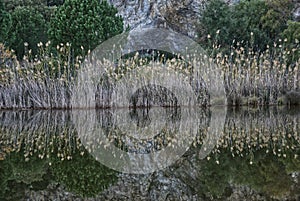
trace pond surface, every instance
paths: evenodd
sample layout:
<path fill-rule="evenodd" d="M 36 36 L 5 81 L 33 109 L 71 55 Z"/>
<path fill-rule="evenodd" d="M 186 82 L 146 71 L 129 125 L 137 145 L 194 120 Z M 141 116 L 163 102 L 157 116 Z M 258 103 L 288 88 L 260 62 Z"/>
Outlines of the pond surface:
<path fill-rule="evenodd" d="M 183 108 L 165 108 L 139 109 L 127 111 L 123 110 L 55 111 L 40 111 L 36 110 L 20 111 L 0 111 L 0 200 L 300 200 L 300 108 L 271 107 L 273 108 L 211 108 L 207 109 Z M 170 146 L 169 152 L 151 157 L 143 157 L 136 166 L 136 155 L 148 156 L 152 153 L 168 150 Z M 111 153 L 125 153 L 125 159 L 119 160 L 122 156 Z M 132 174 L 139 170 L 145 171 L 145 174 Z"/>

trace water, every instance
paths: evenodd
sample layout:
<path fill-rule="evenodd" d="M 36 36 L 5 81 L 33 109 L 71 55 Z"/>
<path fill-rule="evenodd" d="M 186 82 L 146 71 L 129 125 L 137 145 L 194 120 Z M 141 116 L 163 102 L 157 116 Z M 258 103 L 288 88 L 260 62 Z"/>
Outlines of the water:
<path fill-rule="evenodd" d="M 300 200 L 300 108 L 273 107 L 265 108 L 223 108 L 195 109 L 180 107 L 182 108 L 160 108 L 128 110 L 123 109 L 105 110 L 80 110 L 76 111 L 64 110 L 52 110 L 0 111 L 0 200 L 158 200 Z M 188 150 L 175 156 L 168 167 L 145 174 L 134 174 L 117 171 L 100 163 L 103 154 L 99 153 L 99 149 L 109 152 L 112 145 L 117 149 L 130 154 L 129 162 L 134 164 L 133 154 L 144 154 L 155 153 L 170 147 L 176 151 L 176 146 L 188 146 Z M 164 160 L 151 161 L 145 158 L 140 165 L 150 167 L 153 163 L 158 167 L 163 167 Z M 118 161 L 117 156 L 109 162 Z M 188 135 L 195 131 L 195 135 Z M 174 157 L 170 153 L 169 158 Z M 86 134 L 82 135 L 83 130 Z"/>

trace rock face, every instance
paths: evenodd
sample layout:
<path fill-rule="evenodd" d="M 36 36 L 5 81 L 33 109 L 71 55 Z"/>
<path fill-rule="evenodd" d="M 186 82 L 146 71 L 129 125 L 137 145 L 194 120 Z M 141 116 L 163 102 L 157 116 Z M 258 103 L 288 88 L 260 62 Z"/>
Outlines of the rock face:
<path fill-rule="evenodd" d="M 205 8 L 205 6 L 208 1 L 206 0 L 108 0 L 109 3 L 115 6 L 118 10 L 121 16 L 124 18 L 125 26 L 129 25 L 131 29 L 139 27 L 165 27 L 189 36 L 195 39 L 197 30 L 196 26 L 199 18 L 202 12 Z M 293 14 L 296 21 L 300 21 L 300 4 L 295 7 Z M 237 3 L 241 0 L 224 0 L 226 3 L 231 4 Z"/>
<path fill-rule="evenodd" d="M 195 25 L 197 22 L 197 20 L 205 6 L 205 0 L 184 0 L 180 1 L 176 0 L 108 0 L 108 2 L 112 4 L 117 8 L 119 12 L 123 17 L 125 21 L 125 25 L 129 25 L 131 29 L 138 27 L 150 26 L 151 27 L 158 27 L 162 26 L 165 27 L 170 28 L 181 33 L 191 36 L 195 36 Z"/>
<path fill-rule="evenodd" d="M 294 20 L 300 22 L 300 3 L 298 3 L 297 5 L 296 3 L 295 9 L 293 13 Z"/>

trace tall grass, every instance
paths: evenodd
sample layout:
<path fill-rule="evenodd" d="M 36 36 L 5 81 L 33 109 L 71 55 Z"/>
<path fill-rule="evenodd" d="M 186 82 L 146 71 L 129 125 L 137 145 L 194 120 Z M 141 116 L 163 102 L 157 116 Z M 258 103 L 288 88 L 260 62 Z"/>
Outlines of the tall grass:
<path fill-rule="evenodd" d="M 254 106 L 283 104 L 287 103 L 285 94 L 292 91 L 299 95 L 300 81 L 299 60 L 291 65 L 290 60 L 293 55 L 293 50 L 288 50 L 284 40 L 279 42 L 272 47 L 268 47 L 264 52 L 253 51 L 252 47 L 243 43 L 234 43 L 226 53 L 222 53 L 221 48 L 217 43 L 213 45 L 213 54 L 209 61 L 214 62 L 217 69 L 211 67 L 204 59 L 195 65 L 203 66 L 195 76 L 192 65 L 181 60 L 172 58 L 158 61 L 164 63 L 167 69 L 172 69 L 182 75 L 184 79 L 188 81 L 195 93 L 197 99 L 196 106 L 207 106 L 215 104 L 240 105 L 249 105 Z M 69 44 L 59 44 L 54 52 L 49 41 L 47 44 L 38 43 L 39 51 L 38 55 L 31 55 L 30 50 L 26 50 L 25 44 L 26 55 L 22 61 L 17 61 L 14 55 L 2 45 L 0 46 L 1 56 L 0 81 L 0 109 L 40 108 L 49 109 L 68 109 L 76 106 L 71 103 L 72 95 L 77 92 L 75 86 L 78 70 L 81 66 L 82 57 L 72 58 L 72 49 Z M 105 72 L 94 90 L 94 94 L 97 108 L 112 108 L 112 95 L 116 87 L 115 83 L 126 77 L 126 74 L 134 71 L 140 73 L 138 67 L 149 63 L 149 59 L 141 55 L 117 61 L 98 71 Z M 161 103 L 167 102 L 167 106 L 179 104 L 174 100 L 167 100 L 174 96 L 162 86 L 154 88 L 149 85 L 135 94 L 136 96 L 130 105 L 134 107 L 148 107 L 149 103 L 159 99 Z M 186 103 L 181 104 L 188 104 L 182 82 L 170 79 L 168 83 L 180 86 L 182 90 L 182 96 Z M 217 97 L 224 89 L 226 96 L 226 103 L 211 99 Z M 220 71 L 223 77 L 217 77 L 216 71 Z M 294 101 L 293 104 L 299 104 L 299 101 Z"/>
<path fill-rule="evenodd" d="M 72 92 L 72 85 L 76 69 L 79 68 L 80 58 L 73 59 L 71 56 L 71 50 L 70 45 L 66 45 L 62 44 L 56 47 L 57 49 L 56 54 L 52 53 L 49 41 L 45 46 L 41 43 L 38 44 L 39 50 L 39 54 L 35 56 L 31 55 L 30 49 L 21 61 L 17 61 L 15 57 L 10 54 L 4 55 L 6 61 L 1 63 L 1 71 L 2 73 L 0 83 L 0 108 L 5 109 L 22 109 L 31 108 L 38 109 L 71 108 L 70 100 Z M 2 45 L 3 50 L 6 51 L 3 47 Z"/>
<path fill-rule="evenodd" d="M 222 53 L 221 47 L 216 44 L 212 47 L 214 52 L 218 52 L 215 57 L 215 61 L 224 73 L 224 86 L 228 105 L 273 105 L 287 103 L 288 100 L 281 100 L 287 92 L 294 91 L 300 94 L 300 70 L 299 72 L 300 59 L 292 64 L 291 59 L 293 56 L 293 51 L 288 48 L 285 40 L 279 40 L 277 44 L 275 42 L 273 47 L 268 47 L 264 52 L 255 51 L 248 45 L 244 45 L 238 42 L 234 42 L 227 53 Z M 300 101 L 296 101 L 295 104 L 300 104 Z"/>

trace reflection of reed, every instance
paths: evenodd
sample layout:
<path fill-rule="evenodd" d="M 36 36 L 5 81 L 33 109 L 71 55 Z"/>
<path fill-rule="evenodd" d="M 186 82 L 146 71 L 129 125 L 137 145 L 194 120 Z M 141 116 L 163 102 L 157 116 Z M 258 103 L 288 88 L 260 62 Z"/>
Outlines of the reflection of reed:
<path fill-rule="evenodd" d="M 197 113 L 197 111 L 190 111 L 189 109 L 177 107 L 172 107 L 170 108 L 142 108 L 140 109 L 132 108 L 128 114 L 124 111 L 119 112 L 108 110 L 97 110 L 97 121 L 100 123 L 105 136 L 110 139 L 110 142 L 114 141 L 114 145 L 127 152 L 142 153 L 148 153 L 160 150 L 175 143 L 176 144 L 180 144 L 175 140 L 177 139 L 176 135 L 184 135 L 184 133 L 177 133 L 182 132 L 183 128 L 187 131 L 191 130 L 192 125 L 199 129 L 201 128 L 208 127 L 208 118 L 207 113 L 203 112 Z M 154 111 L 152 115 L 150 115 L 150 111 Z"/>
<path fill-rule="evenodd" d="M 23 150 L 25 159 L 37 152 L 40 158 L 49 157 L 50 154 L 57 154 L 57 156 L 63 159 L 70 158 L 73 151 L 79 145 L 74 128 L 72 125 L 70 112 L 66 111 L 43 111 L 34 110 L 30 111 L 0 111 L 0 143 L 1 147 L 8 147 L 6 152 L 17 151 Z"/>
<path fill-rule="evenodd" d="M 230 149 L 233 156 L 237 155 L 242 156 L 246 154 L 250 154 L 258 150 L 263 149 L 280 157 L 286 157 L 285 151 L 290 150 L 294 151 L 299 150 L 300 138 L 300 110 L 296 109 L 292 111 L 282 110 L 275 108 L 268 109 L 246 110 L 241 109 L 241 110 L 230 109 L 227 113 L 226 121 L 224 129 L 224 134 L 217 147 Z"/>
<path fill-rule="evenodd" d="M 127 116 L 120 116 L 125 126 L 129 126 L 129 130 L 134 128 L 148 130 L 149 134 L 154 140 L 144 139 L 137 140 L 134 135 L 130 136 L 122 131 L 123 127 L 117 127 L 113 110 L 98 110 L 96 114 L 97 116 L 97 121 L 107 135 L 107 138 L 114 141 L 116 146 L 124 150 L 134 152 L 142 151 L 147 152 L 155 151 L 174 142 L 173 136 L 178 130 L 178 121 L 182 122 L 184 132 L 179 135 L 188 135 L 191 129 L 190 125 L 197 125 L 198 134 L 194 144 L 202 145 L 207 135 L 209 128 L 208 126 L 221 127 L 214 129 L 223 131 L 216 147 L 214 148 L 213 153 L 219 154 L 224 148 L 230 150 L 233 156 L 242 156 L 253 153 L 262 149 L 280 157 L 285 157 L 285 151 L 292 151 L 296 154 L 299 150 L 300 138 L 300 112 L 299 108 L 287 109 L 280 109 L 276 108 L 252 110 L 244 109 L 237 110 L 232 108 L 228 110 L 226 116 L 225 126 L 208 123 L 211 121 L 210 110 L 200 110 L 196 116 L 191 115 L 187 118 L 180 113 L 177 108 L 167 108 L 165 115 L 159 115 L 155 113 L 151 116 L 145 111 L 132 110 Z M 53 154 L 62 159 L 70 159 L 75 148 L 83 148 L 74 126 L 70 111 L 34 111 L 0 111 L 0 159 L 4 159 L 7 153 L 22 150 L 26 159 L 37 152 L 40 158 L 48 157 Z M 149 148 L 149 142 L 153 143 Z M 152 130 L 156 128 L 162 130 Z M 192 120 L 197 123 L 191 123 Z M 155 124 L 154 128 L 150 127 Z"/>

